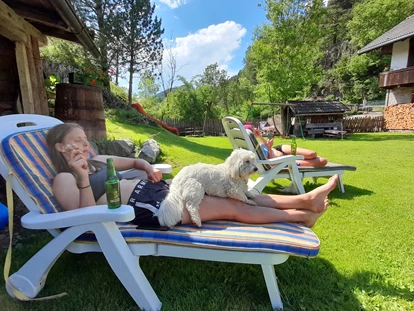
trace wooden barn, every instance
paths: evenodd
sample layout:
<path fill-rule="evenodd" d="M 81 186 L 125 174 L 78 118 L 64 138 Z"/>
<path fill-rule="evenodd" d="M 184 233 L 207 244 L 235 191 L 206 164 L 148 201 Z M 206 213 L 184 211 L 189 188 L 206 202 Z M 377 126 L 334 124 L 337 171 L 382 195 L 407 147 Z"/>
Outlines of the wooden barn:
<path fill-rule="evenodd" d="M 93 41 L 90 31 L 76 14 L 69 0 L 0 0 L 0 115 L 22 113 L 47 115 L 49 114 L 44 83 L 44 76 L 39 48 L 47 44 L 47 35 L 81 44 L 95 57 L 99 57 L 100 53 Z"/>
<path fill-rule="evenodd" d="M 283 131 L 288 135 L 302 136 L 302 134 L 306 136 L 310 135 L 315 136 L 315 134 L 323 134 L 327 130 L 343 130 L 342 122 L 344 114 L 350 110 L 348 106 L 338 101 L 288 101 L 282 111 L 281 120 L 282 118 L 282 127 L 287 131 Z"/>

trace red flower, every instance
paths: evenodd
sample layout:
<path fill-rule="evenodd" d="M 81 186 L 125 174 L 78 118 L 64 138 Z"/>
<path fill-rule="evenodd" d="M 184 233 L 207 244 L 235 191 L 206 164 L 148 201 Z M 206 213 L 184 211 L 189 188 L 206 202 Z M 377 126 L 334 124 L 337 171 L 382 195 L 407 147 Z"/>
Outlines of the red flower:
<path fill-rule="evenodd" d="M 91 82 L 92 85 L 96 85 L 96 80 L 93 79 Z"/>
<path fill-rule="evenodd" d="M 93 70 L 91 68 L 87 68 L 87 71 L 90 72 Z"/>

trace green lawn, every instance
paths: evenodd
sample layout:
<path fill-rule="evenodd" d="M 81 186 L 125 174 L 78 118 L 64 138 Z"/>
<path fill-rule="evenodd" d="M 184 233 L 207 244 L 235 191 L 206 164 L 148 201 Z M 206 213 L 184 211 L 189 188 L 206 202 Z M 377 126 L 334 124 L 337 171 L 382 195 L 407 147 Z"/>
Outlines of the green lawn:
<path fill-rule="evenodd" d="M 321 241 L 321 253 L 315 259 L 291 258 L 285 263 L 275 267 L 286 310 L 414 310 L 414 203 L 413 174 L 414 134 L 388 133 L 371 133 L 367 134 L 354 134 L 343 140 L 298 140 L 298 146 L 314 149 L 331 161 L 356 166 L 357 172 L 346 172 L 344 178 L 346 194 L 342 194 L 336 189 L 331 196 L 331 206 L 314 228 Z M 272 310 L 260 266 L 153 257 L 141 257 L 140 264 L 163 304 L 163 310 Z M 3 286 L 0 290 L 1 310 L 140 310 L 111 271 L 102 254 L 87 254 L 79 255 L 64 253 L 51 270 L 45 287 L 40 294 L 44 296 L 66 291 L 70 295 L 60 299 L 41 302 L 23 303 L 14 301 L 6 293 Z M 128 137 L 141 142 L 151 135 L 160 132 L 156 138 L 162 146 L 162 161 L 173 165 L 175 175 L 183 165 L 199 162 L 221 163 L 231 152 L 230 144 L 226 137 L 182 138 L 149 126 L 131 126 L 109 121 L 106 125 L 111 136 L 115 138 Z M 14 250 L 13 272 L 50 239 L 47 233 L 39 233 L 36 237 L 20 241 Z M 264 192 L 273 193 L 280 184 L 286 185 L 288 181 L 283 181 L 278 185 L 269 185 Z M 308 181 L 304 187 L 309 190 L 315 187 Z M 0 263 L 4 262 L 5 252 L 1 252 Z"/>

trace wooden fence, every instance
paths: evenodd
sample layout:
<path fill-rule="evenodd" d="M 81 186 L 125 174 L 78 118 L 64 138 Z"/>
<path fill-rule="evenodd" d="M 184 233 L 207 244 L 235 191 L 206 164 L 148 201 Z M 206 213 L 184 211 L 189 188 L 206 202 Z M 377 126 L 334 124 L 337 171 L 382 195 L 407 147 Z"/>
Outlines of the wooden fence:
<path fill-rule="evenodd" d="M 384 125 L 384 116 L 351 116 L 343 118 L 343 129 L 353 133 L 368 132 L 380 132 L 385 130 Z M 203 122 L 188 121 L 175 119 L 164 119 L 161 121 L 165 123 L 169 126 L 178 128 L 181 136 L 189 135 L 198 136 L 193 133 L 203 130 Z M 204 135 L 211 136 L 224 136 L 224 129 L 221 120 L 208 119 L 205 130 Z M 258 127 L 258 122 L 253 122 L 254 126 Z"/>
<path fill-rule="evenodd" d="M 379 132 L 384 131 L 384 116 L 371 116 L 357 117 L 351 116 L 343 119 L 343 128 L 348 131 L 354 133 Z"/>
<path fill-rule="evenodd" d="M 200 131 L 203 129 L 203 122 L 190 121 L 174 119 L 162 119 L 161 121 L 172 127 L 178 128 L 179 132 L 180 132 L 180 136 L 184 136 L 187 134 L 191 135 L 192 133 Z M 204 135 L 211 136 L 224 136 L 224 129 L 221 120 L 208 119 L 205 128 Z M 194 135 L 197 136 L 199 135 Z"/>

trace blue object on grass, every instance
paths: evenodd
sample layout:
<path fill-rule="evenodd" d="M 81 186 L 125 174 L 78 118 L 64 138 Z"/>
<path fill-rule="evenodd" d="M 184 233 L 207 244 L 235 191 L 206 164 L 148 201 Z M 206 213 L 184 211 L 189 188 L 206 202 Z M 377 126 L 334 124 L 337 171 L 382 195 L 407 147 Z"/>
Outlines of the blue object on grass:
<path fill-rule="evenodd" d="M 1 202 L 0 205 L 0 230 L 2 230 L 8 223 L 8 208 L 4 205 Z"/>

